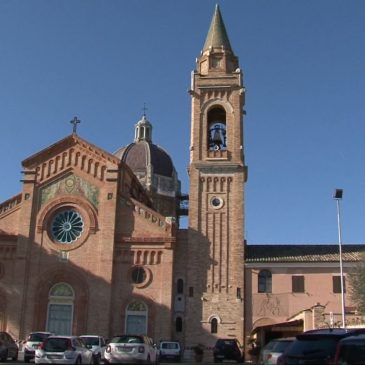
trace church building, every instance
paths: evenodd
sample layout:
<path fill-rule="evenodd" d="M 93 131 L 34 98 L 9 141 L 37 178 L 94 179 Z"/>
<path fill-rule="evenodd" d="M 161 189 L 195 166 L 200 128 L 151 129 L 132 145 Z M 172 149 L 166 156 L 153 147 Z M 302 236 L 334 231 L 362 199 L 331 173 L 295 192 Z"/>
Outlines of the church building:
<path fill-rule="evenodd" d="M 332 267 L 318 257 L 308 259 L 312 265 L 296 265 L 297 260 L 304 257 L 300 249 L 288 258 L 283 257 L 283 250 L 246 245 L 244 231 L 244 194 L 247 177 L 244 140 L 245 90 L 241 68 L 229 40 L 219 7 L 216 6 L 208 33 L 191 78 L 191 128 L 189 174 L 189 193 L 183 195 L 176 169 L 168 152 L 154 142 L 152 124 L 144 114 L 135 125 L 134 141 L 113 153 L 106 151 L 81 137 L 77 131 L 78 118 L 73 119 L 74 132 L 22 161 L 22 192 L 0 204 L 0 330 L 7 331 L 17 338 L 24 339 L 30 331 L 49 331 L 62 335 L 99 334 L 107 338 L 120 333 L 144 333 L 157 341 L 164 339 L 179 340 L 187 350 L 198 344 L 210 349 L 218 338 L 236 338 L 247 346 L 253 335 L 260 333 L 276 322 L 291 321 L 290 317 L 321 301 L 321 291 L 310 296 L 304 286 L 304 278 L 295 279 L 295 299 L 289 299 L 290 286 L 285 279 L 292 276 L 305 276 L 312 267 L 317 275 L 323 272 L 331 278 L 336 269 L 336 256 L 332 257 Z M 326 302 L 333 300 L 331 310 L 339 312 L 339 293 L 334 293 Z M 188 228 L 179 228 L 179 217 L 188 214 Z M 303 318 L 295 317 L 295 330 L 303 329 Z M 348 262 L 355 263 L 360 257 L 349 255 Z"/>
<path fill-rule="evenodd" d="M 136 123 L 134 141 L 111 154 L 77 134 L 77 117 L 73 121 L 73 133 L 22 161 L 23 191 L 0 204 L 0 327 L 18 338 L 24 338 L 30 331 L 45 330 L 60 334 L 78 334 L 93 333 L 109 337 L 121 333 L 145 333 L 154 339 L 176 339 L 189 346 L 199 343 L 210 347 L 216 336 L 243 338 L 244 297 L 243 263 L 244 258 L 243 193 L 247 173 L 244 161 L 243 124 L 244 89 L 241 70 L 228 38 L 219 7 L 217 6 L 201 53 L 192 76 L 190 93 L 192 109 L 189 175 L 190 183 L 188 215 L 188 229 L 179 229 L 179 215 L 187 214 L 186 203 L 188 197 L 181 194 L 180 183 L 171 156 L 153 141 L 152 125 L 145 115 Z"/>

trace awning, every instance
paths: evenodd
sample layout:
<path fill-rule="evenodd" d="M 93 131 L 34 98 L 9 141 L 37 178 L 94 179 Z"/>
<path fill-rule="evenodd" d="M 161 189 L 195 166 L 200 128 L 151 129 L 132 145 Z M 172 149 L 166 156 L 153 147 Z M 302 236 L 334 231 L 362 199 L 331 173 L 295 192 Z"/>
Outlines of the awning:
<path fill-rule="evenodd" d="M 296 320 L 284 322 L 265 325 L 256 327 L 252 330 L 251 335 L 252 336 L 256 333 L 262 330 L 264 331 L 279 332 L 302 332 L 303 330 L 303 319 L 298 319 L 300 320 Z"/>

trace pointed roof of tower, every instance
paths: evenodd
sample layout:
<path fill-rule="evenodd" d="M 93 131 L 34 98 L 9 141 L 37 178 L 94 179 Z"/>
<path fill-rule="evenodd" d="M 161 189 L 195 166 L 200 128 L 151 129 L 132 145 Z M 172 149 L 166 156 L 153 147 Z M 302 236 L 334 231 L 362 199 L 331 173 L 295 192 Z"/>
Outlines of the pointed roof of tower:
<path fill-rule="evenodd" d="M 232 52 L 232 50 L 223 20 L 220 10 L 219 6 L 217 3 L 215 10 L 210 26 L 206 40 L 202 51 L 207 51 L 210 47 L 217 48 L 217 47 L 221 48 L 221 47 Z"/>

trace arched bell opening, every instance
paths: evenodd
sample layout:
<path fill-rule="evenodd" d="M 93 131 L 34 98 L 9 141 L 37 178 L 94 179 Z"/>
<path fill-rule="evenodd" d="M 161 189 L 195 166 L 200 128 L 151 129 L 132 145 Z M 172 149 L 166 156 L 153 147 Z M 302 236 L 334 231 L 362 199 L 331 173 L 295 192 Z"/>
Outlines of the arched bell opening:
<path fill-rule="evenodd" d="M 210 151 L 214 151 L 225 150 L 227 149 L 227 145 L 226 122 L 226 111 L 222 107 L 216 106 L 209 111 L 207 116 L 208 118 L 208 147 Z"/>

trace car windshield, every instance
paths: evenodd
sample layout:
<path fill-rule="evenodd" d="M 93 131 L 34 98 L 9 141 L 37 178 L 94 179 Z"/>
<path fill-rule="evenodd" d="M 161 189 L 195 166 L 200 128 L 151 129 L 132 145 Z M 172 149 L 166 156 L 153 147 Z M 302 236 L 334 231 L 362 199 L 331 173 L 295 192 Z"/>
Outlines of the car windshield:
<path fill-rule="evenodd" d="M 235 341 L 231 340 L 219 340 L 216 345 L 218 347 L 235 347 L 236 344 Z"/>
<path fill-rule="evenodd" d="M 86 345 L 91 346 L 99 346 L 99 341 L 98 337 L 91 337 L 84 336 L 80 337 L 82 338 Z"/>
<path fill-rule="evenodd" d="M 317 357 L 315 356 L 325 357 L 329 355 L 332 357 L 335 352 L 338 339 L 332 338 L 315 337 L 317 338 L 305 339 L 303 338 L 299 340 L 294 341 L 292 345 L 288 350 L 287 355 L 293 357 Z"/>
<path fill-rule="evenodd" d="M 135 336 L 126 335 L 122 336 L 117 336 L 112 338 L 111 343 L 130 343 L 139 344 L 144 343 L 143 338 L 140 336 Z"/>
<path fill-rule="evenodd" d="M 37 342 L 43 342 L 48 336 L 49 338 L 49 334 L 41 333 L 31 333 L 28 337 L 28 341 Z"/>
<path fill-rule="evenodd" d="M 271 347 L 272 351 L 277 352 L 284 352 L 288 346 L 293 342 L 289 340 L 287 341 L 275 341 L 272 348 Z"/>
<path fill-rule="evenodd" d="M 272 350 L 277 343 L 277 341 L 271 341 L 265 345 L 263 349 L 266 350 Z"/>
<path fill-rule="evenodd" d="M 48 338 L 44 343 L 44 348 L 43 346 L 44 351 L 49 352 L 63 352 L 65 351 L 71 347 L 71 341 L 67 338 Z"/>

